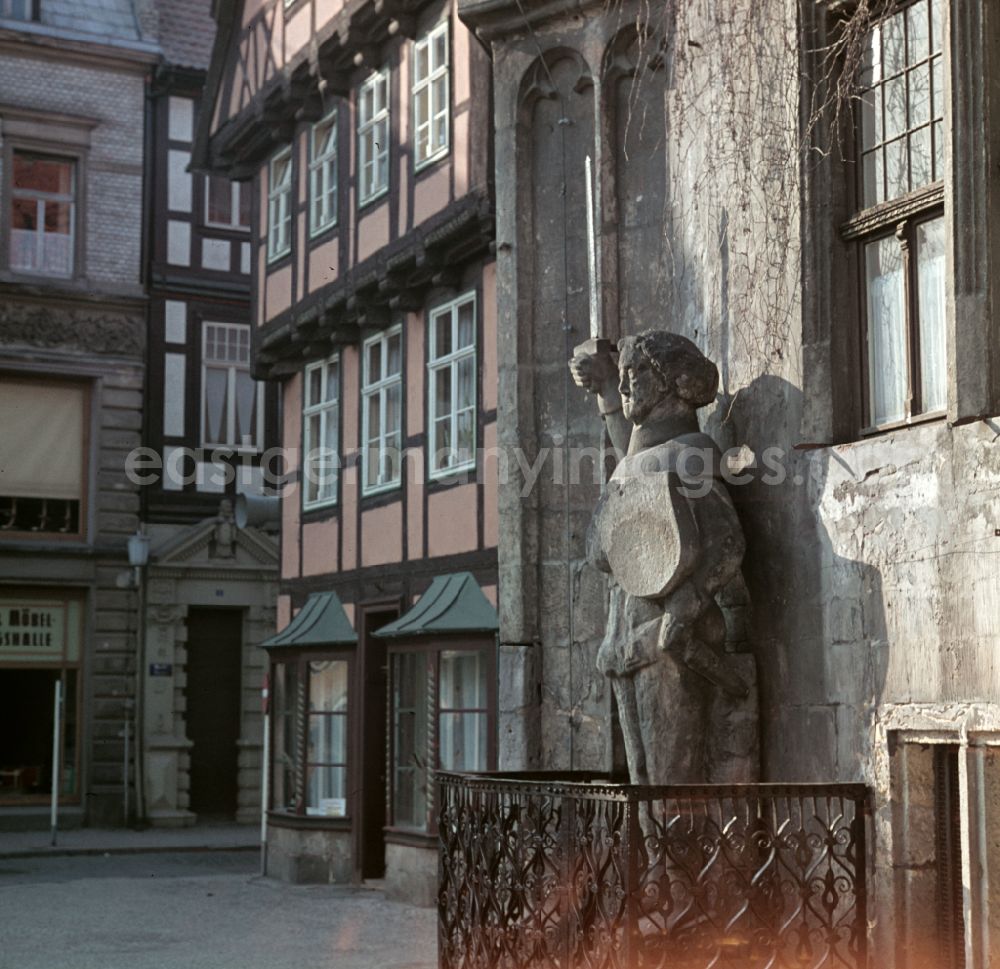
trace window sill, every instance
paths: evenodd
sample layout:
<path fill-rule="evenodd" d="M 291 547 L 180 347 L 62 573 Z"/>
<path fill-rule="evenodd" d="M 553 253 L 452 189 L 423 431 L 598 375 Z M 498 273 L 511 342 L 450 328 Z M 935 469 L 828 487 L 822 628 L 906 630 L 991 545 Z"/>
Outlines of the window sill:
<path fill-rule="evenodd" d="M 269 271 L 277 264 L 291 256 L 291 246 L 290 246 L 275 253 L 269 253 L 267 257 L 267 267 Z"/>
<path fill-rule="evenodd" d="M 393 491 L 401 491 L 401 480 L 398 480 L 384 485 L 374 486 L 362 486 L 361 493 L 361 498 L 369 498 L 387 494 Z"/>
<path fill-rule="evenodd" d="M 250 236 L 250 226 L 230 225 L 205 221 L 203 227 L 210 230 L 227 232 L 244 236 Z"/>
<path fill-rule="evenodd" d="M 383 829 L 386 843 L 398 844 L 432 849 L 437 847 L 437 835 L 415 828 L 407 828 L 388 826 Z"/>
<path fill-rule="evenodd" d="M 437 150 L 434 154 L 418 162 L 414 161 L 413 172 L 415 176 L 420 174 L 448 158 L 451 150 L 450 142 L 442 148 Z"/>
<path fill-rule="evenodd" d="M 467 481 L 455 481 L 459 476 L 467 475 L 471 472 L 475 472 L 477 466 L 475 460 L 458 465 L 448 467 L 448 468 L 428 473 L 428 483 L 437 484 L 451 484 L 470 483 Z"/>
<path fill-rule="evenodd" d="M 375 205 L 374 204 L 387 197 L 389 192 L 389 186 L 387 185 L 374 194 L 363 199 L 359 198 L 357 205 L 359 213 L 364 209 Z"/>
<path fill-rule="evenodd" d="M 303 514 L 307 514 L 319 512 L 335 510 L 339 504 L 338 499 L 335 497 L 329 499 L 313 501 L 308 503 L 303 502 L 302 507 Z"/>
<path fill-rule="evenodd" d="M 350 831 L 352 827 L 352 820 L 351 816 L 343 817 L 323 816 L 298 814 L 277 810 L 269 810 L 267 814 L 268 824 L 278 827 L 308 829 L 332 829 Z"/>
<path fill-rule="evenodd" d="M 310 227 L 309 236 L 309 241 L 313 242 L 321 237 L 330 233 L 338 227 L 338 220 L 336 219 L 330 222 L 317 227 Z"/>
<path fill-rule="evenodd" d="M 931 413 L 917 415 L 905 420 L 899 421 L 863 428 L 860 433 L 862 439 L 868 439 L 880 435 L 946 420 L 947 415 L 944 410 Z"/>

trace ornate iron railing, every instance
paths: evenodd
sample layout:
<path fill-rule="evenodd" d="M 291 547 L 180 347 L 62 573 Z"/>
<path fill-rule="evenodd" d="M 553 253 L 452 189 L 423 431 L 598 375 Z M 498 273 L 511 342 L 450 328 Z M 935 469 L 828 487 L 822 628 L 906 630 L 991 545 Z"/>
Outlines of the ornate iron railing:
<path fill-rule="evenodd" d="M 440 869 L 439 906 L 439 969 L 790 969 L 866 969 L 865 787 L 851 784 L 640 787 L 577 774 L 438 774 Z"/>

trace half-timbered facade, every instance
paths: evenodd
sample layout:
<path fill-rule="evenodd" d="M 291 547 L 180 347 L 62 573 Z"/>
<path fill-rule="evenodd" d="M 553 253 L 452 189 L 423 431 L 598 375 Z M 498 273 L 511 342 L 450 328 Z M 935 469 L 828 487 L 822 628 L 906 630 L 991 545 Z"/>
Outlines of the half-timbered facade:
<path fill-rule="evenodd" d="M 489 457 L 496 444 L 496 348 L 489 64 L 449 2 L 343 3 L 332 0 L 230 0 L 215 7 L 219 28 L 195 148 L 195 167 L 242 181 L 252 189 L 251 241 L 254 374 L 281 384 L 285 484 L 281 504 L 281 585 L 276 636 L 270 643 L 274 687 L 269 866 L 286 877 L 342 880 L 386 876 L 390 891 L 430 900 L 435 870 L 430 773 L 437 765 L 488 768 L 495 759 L 496 497 Z"/>

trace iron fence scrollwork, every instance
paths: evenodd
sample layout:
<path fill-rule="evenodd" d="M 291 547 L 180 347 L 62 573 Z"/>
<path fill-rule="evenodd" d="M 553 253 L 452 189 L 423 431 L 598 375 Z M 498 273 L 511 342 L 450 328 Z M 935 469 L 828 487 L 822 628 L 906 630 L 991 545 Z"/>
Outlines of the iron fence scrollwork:
<path fill-rule="evenodd" d="M 439 969 L 786 969 L 866 969 L 865 787 L 851 784 L 639 787 L 576 774 L 466 775 L 439 772 L 440 877 L 439 881 Z"/>

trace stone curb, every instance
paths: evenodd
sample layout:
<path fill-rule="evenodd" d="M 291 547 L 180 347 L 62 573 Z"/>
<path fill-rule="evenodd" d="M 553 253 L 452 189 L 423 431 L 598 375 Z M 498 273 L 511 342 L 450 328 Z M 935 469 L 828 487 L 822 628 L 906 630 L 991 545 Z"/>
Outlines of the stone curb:
<path fill-rule="evenodd" d="M 260 844 L 196 844 L 192 845 L 153 845 L 86 847 L 55 846 L 11 851 L 0 851 L 0 860 L 10 860 L 28 858 L 40 858 L 165 853 L 199 853 L 232 851 L 237 852 L 259 852 Z"/>

